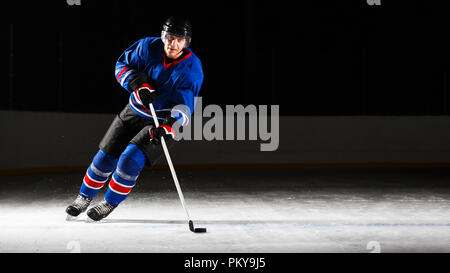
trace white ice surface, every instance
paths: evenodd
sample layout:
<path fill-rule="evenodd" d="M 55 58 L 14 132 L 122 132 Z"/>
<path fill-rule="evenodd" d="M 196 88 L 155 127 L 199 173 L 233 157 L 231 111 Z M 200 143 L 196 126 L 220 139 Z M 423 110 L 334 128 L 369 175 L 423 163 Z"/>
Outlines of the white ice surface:
<path fill-rule="evenodd" d="M 66 194 L 45 200 L 39 199 L 26 202 L 14 196 L 0 201 L 0 252 L 149 252 L 178 253 L 183 252 L 200 253 L 234 252 L 247 253 L 268 252 L 272 253 L 305 252 L 370 252 L 374 243 L 380 252 L 450 252 L 450 196 L 445 193 L 422 191 L 404 192 L 400 191 L 380 192 L 368 190 L 331 190 L 310 188 L 303 191 L 263 191 L 253 192 L 231 191 L 185 192 L 186 203 L 196 227 L 207 227 L 208 233 L 196 234 L 189 231 L 185 215 L 175 191 L 153 192 L 141 192 L 137 189 L 106 219 L 97 223 L 87 222 L 85 213 L 77 221 L 66 222 L 65 208 L 76 196 Z"/>

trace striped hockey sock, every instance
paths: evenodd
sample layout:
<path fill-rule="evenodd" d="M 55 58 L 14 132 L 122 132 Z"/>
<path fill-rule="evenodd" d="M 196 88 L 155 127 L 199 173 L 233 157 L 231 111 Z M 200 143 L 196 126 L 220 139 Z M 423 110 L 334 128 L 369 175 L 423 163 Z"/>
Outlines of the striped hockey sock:
<path fill-rule="evenodd" d="M 93 198 L 99 191 L 107 181 L 113 171 L 116 167 L 118 159 L 108 155 L 102 151 L 100 149 L 95 156 L 91 164 L 86 172 L 79 194 L 84 197 L 89 198 Z"/>
<path fill-rule="evenodd" d="M 138 177 L 145 164 L 146 159 L 144 154 L 137 146 L 133 144 L 129 144 L 119 159 L 116 169 L 110 181 L 108 190 L 105 195 L 105 200 L 111 205 L 116 206 L 120 204 L 124 200 L 125 200 L 132 189 L 135 185 Z"/>

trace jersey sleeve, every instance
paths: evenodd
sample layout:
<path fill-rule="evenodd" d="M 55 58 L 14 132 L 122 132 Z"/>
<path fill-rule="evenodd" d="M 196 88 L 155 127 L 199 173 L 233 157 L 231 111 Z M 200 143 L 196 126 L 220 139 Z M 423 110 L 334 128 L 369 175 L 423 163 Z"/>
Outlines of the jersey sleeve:
<path fill-rule="evenodd" d="M 195 103 L 203 82 L 203 74 L 201 70 L 190 74 L 188 79 L 184 79 L 178 87 L 173 98 L 173 102 L 177 105 L 171 110 L 171 116 L 175 118 L 179 122 L 181 126 L 186 126 L 190 121 L 195 107 Z"/>
<path fill-rule="evenodd" d="M 130 93 L 134 91 L 131 88 L 128 83 L 135 73 L 142 70 L 145 66 L 143 57 L 144 39 L 141 39 L 125 50 L 119 58 L 116 63 L 115 70 L 115 76 L 118 83 L 125 89 Z"/>

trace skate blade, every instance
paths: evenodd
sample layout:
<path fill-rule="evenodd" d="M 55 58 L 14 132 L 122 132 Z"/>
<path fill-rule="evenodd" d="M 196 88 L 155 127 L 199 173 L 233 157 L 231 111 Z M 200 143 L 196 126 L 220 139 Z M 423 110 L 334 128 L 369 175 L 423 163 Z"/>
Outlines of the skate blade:
<path fill-rule="evenodd" d="M 66 221 L 71 222 L 76 221 L 79 217 L 78 216 L 74 216 L 68 215 L 67 214 Z"/>
<path fill-rule="evenodd" d="M 86 223 L 93 224 L 97 224 L 102 222 L 102 220 L 96 221 L 92 219 L 89 217 L 88 216 L 85 220 Z"/>

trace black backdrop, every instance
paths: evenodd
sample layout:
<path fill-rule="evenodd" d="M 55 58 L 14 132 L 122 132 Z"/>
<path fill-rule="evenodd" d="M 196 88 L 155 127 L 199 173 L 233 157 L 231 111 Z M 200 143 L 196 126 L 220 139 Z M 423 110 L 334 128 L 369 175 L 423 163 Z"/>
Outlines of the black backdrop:
<path fill-rule="evenodd" d="M 1 44 L 0 109 L 94 113 L 116 113 L 127 103 L 128 95 L 114 80 L 114 64 L 123 50 L 140 38 L 147 36 L 159 36 L 163 21 L 172 14 L 181 13 L 190 16 L 194 29 L 191 48 L 202 60 L 205 78 L 201 93 L 204 104 L 280 105 L 281 115 L 448 115 L 449 44 L 447 40 L 450 17 L 448 7 L 429 1 L 393 1 L 381 0 L 381 5 L 368 5 L 367 0 L 337 1 L 163 1 L 121 0 L 103 1 L 81 0 L 81 5 L 69 6 L 65 0 L 57 1 L 13 1 L 2 3 Z"/>

